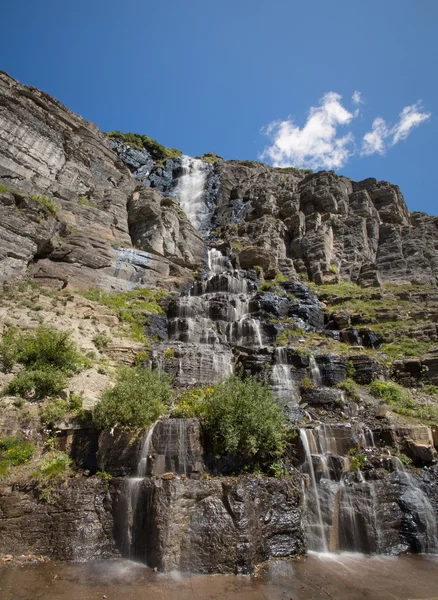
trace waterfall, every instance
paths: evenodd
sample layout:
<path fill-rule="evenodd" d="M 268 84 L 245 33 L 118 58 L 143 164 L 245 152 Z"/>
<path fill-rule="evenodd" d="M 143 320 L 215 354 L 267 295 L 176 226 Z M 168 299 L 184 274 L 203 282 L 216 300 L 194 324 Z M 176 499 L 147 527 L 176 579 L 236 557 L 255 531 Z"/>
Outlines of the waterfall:
<path fill-rule="evenodd" d="M 311 450 L 311 446 L 308 439 L 308 434 L 314 435 L 306 429 L 299 429 L 300 438 L 305 452 L 306 459 L 303 467 L 308 469 L 311 481 L 311 487 L 316 508 L 316 512 L 317 520 L 311 524 L 308 522 L 309 528 L 316 529 L 316 534 L 308 536 L 308 545 L 311 550 L 328 553 L 328 546 L 322 514 L 320 497 L 313 462 L 313 458 Z M 310 509 L 308 501 L 308 494 L 305 493 L 306 505 L 306 518 L 310 520 Z M 314 446 L 314 439 L 312 441 Z M 314 541 L 314 547 L 312 543 Z"/>
<path fill-rule="evenodd" d="M 314 384 L 319 387 L 322 386 L 322 380 L 319 368 L 314 357 L 312 355 L 310 358 L 310 362 L 309 364 L 311 373 L 311 377 Z"/>
<path fill-rule="evenodd" d="M 208 269 L 213 277 L 214 274 L 219 274 L 227 270 L 230 266 L 228 258 L 223 255 L 219 250 L 213 248 L 208 251 L 208 257 L 207 261 L 208 265 Z"/>
<path fill-rule="evenodd" d="M 392 457 L 392 461 L 401 481 L 405 486 L 405 490 L 401 497 L 402 502 L 409 508 L 409 513 L 413 516 L 422 535 L 416 536 L 420 552 L 438 553 L 438 529 L 436 513 L 433 508 L 427 496 L 419 486 L 416 480 L 408 471 L 398 457 Z"/>
<path fill-rule="evenodd" d="M 138 519 L 139 506 L 138 505 L 141 492 L 141 485 L 147 474 L 148 460 L 150 453 L 150 446 L 154 430 L 158 422 L 158 419 L 150 427 L 144 439 L 137 467 L 137 477 L 129 477 L 127 484 L 127 499 L 128 517 L 127 522 L 128 526 L 127 537 L 127 542 L 125 550 L 130 558 L 133 556 L 134 534 L 134 529 Z"/>
<path fill-rule="evenodd" d="M 286 402 L 289 408 L 296 407 L 299 405 L 300 399 L 298 388 L 291 375 L 291 369 L 288 363 L 287 350 L 284 348 L 276 347 L 274 357 L 275 363 L 272 370 L 271 384 L 272 390 L 278 398 Z"/>
<path fill-rule="evenodd" d="M 208 167 L 204 161 L 184 155 L 182 161 L 183 174 L 179 180 L 176 190 L 176 194 L 179 199 L 181 207 L 194 227 L 200 229 L 204 222 L 207 216 L 207 208 L 205 202 L 205 191 L 208 171 Z"/>
<path fill-rule="evenodd" d="M 137 476 L 141 478 L 147 476 L 147 464 L 150 452 L 150 446 L 154 430 L 159 420 L 156 420 L 153 424 L 149 429 L 146 435 L 143 443 L 139 461 L 137 467 Z"/>
<path fill-rule="evenodd" d="M 438 549 L 437 519 L 433 506 L 415 476 L 406 469 L 399 459 L 382 452 L 375 454 L 375 439 L 372 431 L 362 427 L 358 432 L 341 425 L 324 424 L 312 430 L 300 429 L 300 437 L 305 456 L 302 470 L 310 476 L 310 486 L 304 488 L 304 516 L 308 548 L 317 552 L 342 551 L 373 553 L 392 553 L 400 551 L 399 541 L 388 526 L 387 502 L 391 505 L 395 518 L 402 522 L 407 544 L 416 552 L 437 553 Z M 355 443 L 358 449 L 366 449 L 365 460 L 365 470 L 350 471 L 350 458 L 344 455 L 348 452 L 348 446 Z M 374 465 L 388 469 L 392 462 L 394 470 L 390 469 L 386 481 L 372 475 Z M 390 500 L 392 494 L 396 494 L 394 500 Z"/>

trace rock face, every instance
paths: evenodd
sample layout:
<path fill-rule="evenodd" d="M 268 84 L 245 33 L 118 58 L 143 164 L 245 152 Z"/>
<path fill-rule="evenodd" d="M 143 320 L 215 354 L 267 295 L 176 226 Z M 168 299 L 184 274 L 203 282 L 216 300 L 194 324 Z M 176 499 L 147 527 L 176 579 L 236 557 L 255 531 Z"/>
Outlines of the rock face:
<path fill-rule="evenodd" d="M 139 207 L 133 196 L 137 185 L 129 170 L 114 152 L 108 139 L 97 127 L 71 112 L 59 102 L 39 90 L 22 85 L 2 71 L 0 78 L 0 182 L 16 193 L 0 194 L 0 277 L 3 282 L 22 277 L 28 267 L 39 282 L 61 288 L 68 284 L 77 288 L 101 287 L 107 289 L 126 289 L 135 284 L 156 284 L 159 280 L 160 286 L 177 287 L 192 275 L 188 269 L 202 262 L 203 248 L 198 235 L 182 212 L 177 213 L 164 204 L 156 217 L 162 225 L 162 233 L 155 236 L 155 241 L 146 244 L 148 252 L 125 251 L 131 244 L 129 218 L 127 203 L 131 199 L 131 217 Z M 55 200 L 57 216 L 42 219 L 36 202 L 21 197 L 19 193 L 45 195 Z M 157 206 L 157 198 L 153 196 L 142 200 L 144 222 L 149 221 Z M 189 242 L 192 249 L 187 256 L 188 263 L 180 248 Z M 136 242 L 140 234 L 139 224 L 133 236 Z"/>
<path fill-rule="evenodd" d="M 46 554 L 58 559 L 81 560 L 126 556 L 160 569 L 212 573 L 250 573 L 257 564 L 273 557 L 297 556 L 308 550 L 395 553 L 409 551 L 431 552 L 438 550 L 436 449 L 437 434 L 425 426 L 398 423 L 365 386 L 389 376 L 408 387 L 421 386 L 424 391 L 423 413 L 429 415 L 438 382 L 438 353 L 432 346 L 438 339 L 438 218 L 408 211 L 398 186 L 371 178 L 358 183 L 329 171 L 310 174 L 293 168 L 281 169 L 252 161 L 226 161 L 213 155 L 193 159 L 134 135 L 109 137 L 53 99 L 0 73 L 0 283 L 6 290 L 25 277 L 51 289 L 124 291 L 141 286 L 174 291 L 149 311 L 147 290 L 138 291 L 142 304 L 135 315 L 114 310 L 99 316 L 105 330 L 134 321 L 151 338 L 149 346 L 105 339 L 101 375 L 108 358 L 119 364 L 140 363 L 171 375 L 176 395 L 187 388 L 212 386 L 234 373 L 255 376 L 269 385 L 289 422 L 291 433 L 284 455 L 268 467 L 278 477 L 238 475 L 237 456 L 210 456 L 198 419 L 161 418 L 147 431 L 96 431 L 91 420 L 67 421 L 57 429 L 56 449 L 66 451 L 80 470 L 56 491 L 54 504 L 46 503 L 32 481 L 0 485 L 0 552 Z M 42 447 L 45 436 L 37 406 L 19 421 L 13 397 L 0 419 L 0 434 L 27 436 Z M 390 407 L 409 416 L 413 409 L 409 398 L 399 407 L 395 396 Z M 80 318 L 98 321 L 93 306 L 87 307 Z M 2 373 L 0 382 L 7 383 L 13 375 Z M 410 472 L 401 460 L 419 469 Z"/>
<path fill-rule="evenodd" d="M 66 486 L 56 490 L 53 503 L 41 503 L 38 491 L 28 486 L 12 486 L 4 485 L 0 486 L 0 552 L 18 555 L 35 553 L 63 560 L 83 561 L 115 557 L 119 555 L 114 543 L 112 532 L 113 522 L 111 514 L 111 499 L 102 480 L 96 479 L 71 479 Z"/>
<path fill-rule="evenodd" d="M 116 540 L 124 555 L 129 555 L 161 570 L 177 570 L 206 573 L 250 573 L 256 564 L 273 557 L 297 556 L 305 550 L 300 514 L 300 492 L 296 481 L 289 479 L 279 480 L 248 477 L 206 481 L 158 480 L 143 479 L 134 517 L 135 529 L 131 529 L 127 518 L 129 511 L 126 505 L 127 494 L 120 486 L 115 493 Z"/>

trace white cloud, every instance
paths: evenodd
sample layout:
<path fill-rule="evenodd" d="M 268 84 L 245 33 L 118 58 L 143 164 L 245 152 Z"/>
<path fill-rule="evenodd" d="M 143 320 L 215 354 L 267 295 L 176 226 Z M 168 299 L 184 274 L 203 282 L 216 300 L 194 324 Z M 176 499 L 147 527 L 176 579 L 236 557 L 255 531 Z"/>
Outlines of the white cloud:
<path fill-rule="evenodd" d="M 340 128 L 348 126 L 360 113 L 360 105 L 364 103 L 361 92 L 355 90 L 350 100 L 357 108 L 351 112 L 343 106 L 341 96 L 334 92 L 328 92 L 321 98 L 318 106 L 310 108 L 306 122 L 301 129 L 292 118 L 272 122 L 261 131 L 271 138 L 271 144 L 265 148 L 259 158 L 267 160 L 276 167 L 294 166 L 299 168 L 324 169 L 338 169 L 344 166 L 350 157 L 357 154 L 363 157 L 378 154 L 383 155 L 388 148 L 407 138 L 412 130 L 430 118 L 431 113 L 424 112 L 420 102 L 403 108 L 395 125 L 388 124 L 382 117 L 375 118 L 370 131 L 363 135 L 360 149 L 356 147 L 354 137 L 351 131 L 341 132 Z"/>
<path fill-rule="evenodd" d="M 390 127 L 386 124 L 385 120 L 379 117 L 374 120 L 371 131 L 367 132 L 363 137 L 361 155 L 370 155 L 375 153 L 384 154 L 388 146 L 393 146 L 402 140 L 406 139 L 410 133 L 412 129 L 418 126 L 430 118 L 431 113 L 421 112 L 421 102 L 406 107 L 399 113 L 399 120 L 394 126 Z"/>
<path fill-rule="evenodd" d="M 421 101 L 415 104 L 404 108 L 400 114 L 400 120 L 393 128 L 391 132 L 394 135 L 391 143 L 393 145 L 407 138 L 412 128 L 416 127 L 431 117 L 431 113 L 421 113 Z"/>
<path fill-rule="evenodd" d="M 272 138 L 272 145 L 265 148 L 261 157 L 270 160 L 274 166 L 281 167 L 292 165 L 301 168 L 316 168 L 321 167 L 330 169 L 343 167 L 353 152 L 352 145 L 354 139 L 351 133 L 338 137 L 337 127 L 348 125 L 355 116 L 341 104 L 341 96 L 333 92 L 329 92 L 322 97 L 319 106 L 311 108 L 306 123 L 302 129 L 291 119 L 273 122 L 265 129 L 265 133 Z"/>
<path fill-rule="evenodd" d="M 389 134 L 388 128 L 385 122 L 382 118 L 378 117 L 374 121 L 372 125 L 372 130 L 366 133 L 363 138 L 362 151 L 362 155 L 370 155 L 375 153 L 384 154 L 385 150 L 385 140 Z"/>
<path fill-rule="evenodd" d="M 352 96 L 352 100 L 354 104 L 358 105 L 359 104 L 364 104 L 361 93 L 359 91 L 355 90 Z"/>

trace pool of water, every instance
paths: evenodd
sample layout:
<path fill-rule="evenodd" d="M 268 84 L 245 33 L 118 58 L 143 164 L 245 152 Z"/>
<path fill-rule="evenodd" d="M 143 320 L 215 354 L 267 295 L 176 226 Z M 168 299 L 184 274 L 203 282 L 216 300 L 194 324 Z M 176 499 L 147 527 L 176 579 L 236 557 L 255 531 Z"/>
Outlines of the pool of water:
<path fill-rule="evenodd" d="M 0 600 L 97 600 L 101 599 L 116 600 L 438 600 L 438 556 L 413 555 L 396 558 L 341 554 L 337 555 L 312 555 L 296 561 L 273 561 L 259 571 L 256 576 L 195 575 L 175 573 L 165 574 L 156 573 L 144 566 L 126 560 L 85 563 L 58 563 L 16 564 L 6 563 L 0 567 Z"/>

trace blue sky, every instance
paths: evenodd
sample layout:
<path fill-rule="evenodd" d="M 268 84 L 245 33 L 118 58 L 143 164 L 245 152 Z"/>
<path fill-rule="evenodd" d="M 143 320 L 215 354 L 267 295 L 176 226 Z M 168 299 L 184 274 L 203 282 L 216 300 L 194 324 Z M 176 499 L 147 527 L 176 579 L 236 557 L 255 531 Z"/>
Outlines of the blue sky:
<path fill-rule="evenodd" d="M 436 166 L 438 130 L 438 82 L 436 67 L 438 56 L 438 2 L 434 0 L 370 0 L 361 3 L 350 0 L 269 0 L 217 0 L 168 0 L 164 2 L 145 0 L 75 0 L 2 0 L 1 68 L 23 82 L 43 89 L 104 130 L 118 130 L 145 133 L 192 156 L 212 151 L 226 158 L 257 159 L 263 154 L 265 162 L 330 168 L 357 180 L 372 176 L 399 184 L 410 209 L 438 214 L 438 195 L 432 183 Z M 354 91 L 360 92 L 360 102 L 353 102 Z M 307 121 L 312 107 L 313 119 Z"/>

